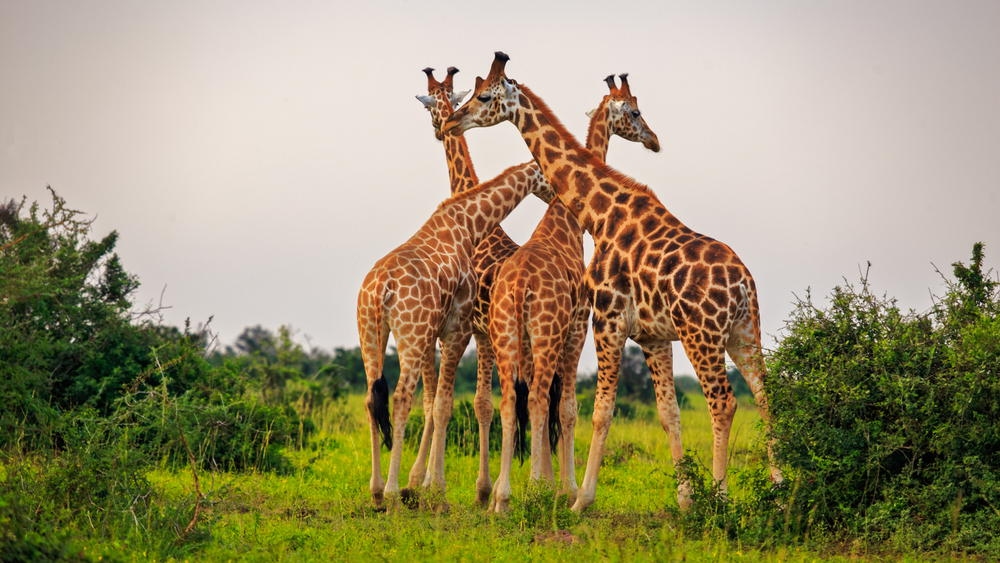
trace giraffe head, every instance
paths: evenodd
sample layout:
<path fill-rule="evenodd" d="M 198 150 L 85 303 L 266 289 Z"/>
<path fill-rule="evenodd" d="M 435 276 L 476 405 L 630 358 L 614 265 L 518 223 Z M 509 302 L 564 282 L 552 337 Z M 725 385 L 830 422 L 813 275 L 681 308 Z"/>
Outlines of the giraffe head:
<path fill-rule="evenodd" d="M 473 96 L 446 121 L 442 127 L 444 133 L 461 136 L 468 129 L 476 127 L 488 127 L 507 120 L 514 121 L 518 104 L 519 87 L 516 81 L 509 79 L 505 76 L 504 67 L 509 58 L 505 53 L 497 51 L 490 71 L 485 79 L 477 77 Z"/>
<path fill-rule="evenodd" d="M 447 68 L 447 77 L 439 83 L 433 76 L 433 68 L 428 67 L 423 70 L 428 79 L 428 95 L 417 95 L 416 97 L 425 107 L 431 115 L 435 136 L 438 140 L 442 140 L 441 126 L 454 111 L 469 91 L 453 92 L 453 77 L 459 70 L 454 67 Z"/>
<path fill-rule="evenodd" d="M 619 74 L 622 86 L 617 88 L 614 75 L 609 75 L 605 80 L 609 86 L 610 92 L 596 109 L 586 113 L 589 118 L 601 112 L 606 112 L 607 129 L 610 134 L 619 136 L 627 140 L 641 143 L 648 149 L 654 152 L 658 152 L 660 147 L 657 136 L 648 126 L 642 117 L 637 104 L 637 98 L 631 94 L 627 79 L 628 73 Z"/>

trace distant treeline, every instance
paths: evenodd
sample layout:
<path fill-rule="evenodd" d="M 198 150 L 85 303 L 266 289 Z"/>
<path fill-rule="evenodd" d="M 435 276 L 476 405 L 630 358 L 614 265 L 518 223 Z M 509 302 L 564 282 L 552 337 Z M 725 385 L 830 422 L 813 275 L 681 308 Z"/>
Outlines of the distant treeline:
<path fill-rule="evenodd" d="M 209 361 L 218 367 L 228 362 L 237 362 L 253 373 L 260 381 L 275 382 L 264 386 L 277 385 L 283 374 L 317 380 L 330 380 L 330 384 L 345 392 L 365 393 L 368 387 L 360 348 L 337 347 L 331 352 L 325 349 L 311 346 L 307 349 L 292 339 L 293 329 L 285 324 L 275 332 L 260 325 L 244 328 L 231 345 L 210 354 Z M 629 343 L 624 351 L 618 384 L 618 401 L 649 403 L 655 403 L 655 395 L 649 370 L 639 346 Z M 472 346 L 459 363 L 456 373 L 455 392 L 459 394 L 474 394 L 477 386 L 477 352 Z M 394 347 L 387 348 L 383 371 L 392 389 L 398 380 L 400 371 L 399 357 Z M 750 388 L 735 366 L 728 366 L 727 375 L 737 397 L 753 397 Z M 675 377 L 675 384 L 679 393 L 703 393 L 695 376 L 682 376 Z M 596 387 L 598 374 L 594 372 L 578 374 L 577 388 L 579 393 L 591 394 Z M 500 390 L 496 365 L 493 368 L 492 392 L 498 396 Z M 440 367 L 438 358 L 435 369 Z"/>

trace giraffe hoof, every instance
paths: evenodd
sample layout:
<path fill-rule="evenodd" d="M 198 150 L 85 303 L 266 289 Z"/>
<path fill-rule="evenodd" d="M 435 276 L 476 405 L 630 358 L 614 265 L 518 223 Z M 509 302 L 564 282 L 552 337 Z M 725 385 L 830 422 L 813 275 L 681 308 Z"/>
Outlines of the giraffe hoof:
<path fill-rule="evenodd" d="M 425 488 L 421 493 L 418 503 L 420 508 L 434 512 L 436 514 L 448 513 L 450 510 L 450 506 L 446 499 L 444 490 L 437 487 Z"/>
<path fill-rule="evenodd" d="M 577 496 L 577 491 L 570 489 L 562 489 L 557 491 L 557 497 L 559 497 L 561 502 L 563 497 L 565 497 L 565 506 L 571 506 L 575 503 Z"/>
<path fill-rule="evenodd" d="M 416 489 L 407 487 L 401 490 L 399 497 L 403 505 L 410 509 L 416 509 L 419 505 L 419 496 Z"/>
<path fill-rule="evenodd" d="M 484 490 L 482 489 L 477 490 L 476 497 L 476 506 L 485 506 L 490 502 L 492 490 L 493 489 L 489 488 Z"/>
<path fill-rule="evenodd" d="M 580 513 L 584 510 L 589 507 L 593 504 L 593 500 L 587 502 L 583 496 L 578 495 L 576 500 L 571 509 L 573 512 Z"/>
<path fill-rule="evenodd" d="M 509 512 L 509 499 L 505 499 L 496 501 L 493 510 L 496 514 L 503 514 Z"/>

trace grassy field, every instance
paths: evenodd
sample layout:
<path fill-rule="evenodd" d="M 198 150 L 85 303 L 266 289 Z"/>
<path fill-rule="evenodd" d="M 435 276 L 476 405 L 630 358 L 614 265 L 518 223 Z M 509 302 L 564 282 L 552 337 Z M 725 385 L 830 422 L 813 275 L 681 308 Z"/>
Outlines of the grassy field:
<path fill-rule="evenodd" d="M 139 521 L 127 536 L 100 543 L 80 543 L 83 555 L 129 561 L 396 561 L 784 561 L 884 559 L 843 545 L 819 544 L 774 547 L 762 550 L 725 540 L 719 529 L 685 536 L 677 525 L 676 484 L 666 436 L 651 412 L 639 413 L 635 420 L 617 420 L 611 430 L 595 506 L 580 516 L 573 513 L 546 487 L 528 482 L 529 463 L 514 469 L 511 513 L 501 516 L 487 515 L 473 504 L 477 459 L 450 451 L 446 463 L 450 512 L 439 514 L 420 509 L 381 513 L 374 511 L 368 490 L 370 467 L 368 436 L 360 396 L 350 396 L 347 401 L 320 414 L 320 430 L 301 451 L 290 451 L 295 470 L 287 473 L 201 473 L 200 486 L 207 499 L 200 523 L 181 549 L 169 539 L 145 534 Z M 739 405 L 731 448 L 731 466 L 742 467 L 761 454 L 757 411 L 751 404 Z M 692 409 L 682 411 L 685 448 L 695 451 L 705 467 L 710 467 L 711 431 L 703 397 L 692 397 Z M 147 475 L 162 499 L 193 499 L 194 491 L 191 471 L 160 469 Z M 581 481 L 591 436 L 591 423 L 583 417 L 577 427 L 576 475 Z M 405 475 L 416 454 L 407 447 L 403 466 Z M 490 468 L 494 480 L 500 469 L 496 453 Z M 883 558 L 896 561 L 917 560 L 896 555 Z M 740 494 L 736 480 L 732 480 L 731 495 Z"/>

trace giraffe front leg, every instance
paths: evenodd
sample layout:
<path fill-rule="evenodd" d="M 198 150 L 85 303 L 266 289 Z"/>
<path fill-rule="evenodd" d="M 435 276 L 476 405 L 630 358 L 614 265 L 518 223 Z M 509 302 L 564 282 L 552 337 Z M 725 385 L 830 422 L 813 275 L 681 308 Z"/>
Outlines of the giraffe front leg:
<path fill-rule="evenodd" d="M 672 364 L 672 341 L 647 344 L 642 347 L 654 386 L 658 417 L 662 427 L 667 434 L 672 458 L 675 465 L 683 458 L 680 411 L 677 399 Z M 691 486 L 687 481 L 678 481 L 677 501 L 680 508 L 685 511 L 691 504 Z"/>
<path fill-rule="evenodd" d="M 597 390 L 593 418 L 593 435 L 583 482 L 572 510 L 579 512 L 593 504 L 595 500 L 598 474 L 603 457 L 605 444 L 611 424 L 614 410 L 621 359 L 626 337 L 616 324 L 604 318 L 595 318 L 594 327 L 594 334 L 599 366 Z"/>
<path fill-rule="evenodd" d="M 494 410 L 492 395 L 492 375 L 494 363 L 494 357 L 491 340 L 487 334 L 476 334 L 477 354 L 477 388 L 474 402 L 474 406 L 479 426 L 480 458 L 479 474 L 476 483 L 476 505 L 486 505 L 489 501 L 493 485 L 490 474 L 489 462 L 490 454 L 490 431 Z"/>

